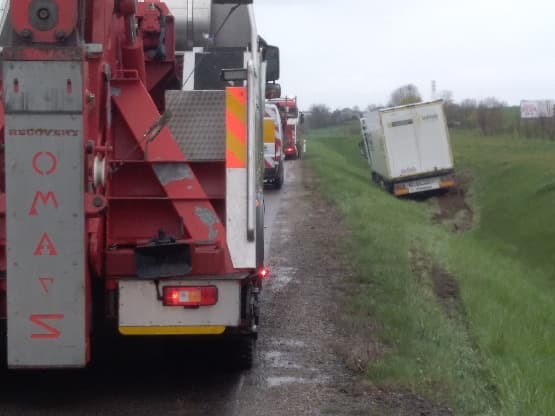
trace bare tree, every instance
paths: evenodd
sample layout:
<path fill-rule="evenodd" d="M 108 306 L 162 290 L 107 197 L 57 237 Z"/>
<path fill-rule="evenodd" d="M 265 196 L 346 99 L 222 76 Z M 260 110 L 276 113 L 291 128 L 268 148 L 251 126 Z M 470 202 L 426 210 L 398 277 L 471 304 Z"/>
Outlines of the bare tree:
<path fill-rule="evenodd" d="M 453 92 L 449 90 L 444 90 L 439 93 L 439 98 L 443 100 L 446 119 L 449 127 L 457 127 L 461 125 L 461 121 L 460 106 L 455 103 L 453 97 Z"/>
<path fill-rule="evenodd" d="M 493 135 L 502 131 L 504 127 L 503 120 L 503 112 L 504 104 L 492 96 L 481 101 L 478 107 L 477 116 L 478 125 L 483 134 L 488 135 Z"/>
<path fill-rule="evenodd" d="M 473 99 L 465 99 L 459 104 L 460 110 L 460 116 L 461 126 L 465 128 L 478 128 L 478 123 L 477 110 L 478 106 L 477 101 Z"/>
<path fill-rule="evenodd" d="M 309 111 L 311 115 L 310 114 L 309 123 L 311 128 L 319 128 L 324 127 L 329 125 L 331 121 L 331 115 L 329 107 L 323 104 L 316 104 L 311 107 Z"/>
<path fill-rule="evenodd" d="M 421 96 L 416 86 L 412 84 L 408 84 L 398 88 L 392 92 L 390 99 L 389 105 L 392 106 L 404 105 L 418 103 L 422 101 Z"/>

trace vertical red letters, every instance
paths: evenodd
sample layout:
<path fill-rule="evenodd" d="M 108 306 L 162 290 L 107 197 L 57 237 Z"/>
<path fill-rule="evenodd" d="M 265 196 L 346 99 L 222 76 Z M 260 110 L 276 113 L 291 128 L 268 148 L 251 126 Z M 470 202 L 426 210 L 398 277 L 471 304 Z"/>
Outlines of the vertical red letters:
<path fill-rule="evenodd" d="M 29 335 L 31 339 L 58 339 L 61 335 L 61 331 L 45 321 L 60 321 L 64 319 L 64 314 L 34 314 L 29 317 L 30 321 L 42 330 L 41 332 L 33 332 Z M 41 176 L 50 176 L 56 172 L 58 161 L 52 152 L 37 152 L 32 159 L 32 166 L 35 173 Z M 44 207 L 48 206 L 49 202 L 55 209 L 58 209 L 59 204 L 55 193 L 51 191 L 46 193 L 37 190 L 29 212 L 29 216 L 35 216 L 39 215 L 38 208 L 39 202 Z M 46 231 L 44 232 L 38 243 L 34 252 L 34 256 L 41 256 L 45 255 L 52 256 L 57 256 L 57 250 L 52 240 Z M 49 294 L 49 288 L 54 282 L 54 277 L 43 277 L 38 278 L 39 281 L 45 294 Z"/>
<path fill-rule="evenodd" d="M 52 277 L 39 277 L 39 281 L 46 295 L 49 291 L 49 286 L 51 286 L 54 282 L 55 279 Z"/>
<path fill-rule="evenodd" d="M 37 191 L 30 210 L 29 213 L 30 216 L 34 216 L 38 215 L 37 205 L 40 201 L 45 207 L 51 200 L 53 207 L 57 209 L 59 205 L 56 196 L 54 192 L 49 192 L 45 195 L 42 191 Z"/>
<path fill-rule="evenodd" d="M 46 251 L 46 255 L 53 256 L 57 256 L 57 251 L 55 246 L 51 239 L 48 235 L 47 233 L 44 233 L 41 238 L 34 252 L 35 257 L 36 256 L 40 256 L 44 255 L 45 250 Z"/>
<path fill-rule="evenodd" d="M 35 172 L 41 176 L 47 176 L 51 175 L 56 171 L 58 162 L 55 156 L 50 152 L 39 152 L 34 155 L 32 162 L 33 168 Z M 44 167 L 44 163 L 40 163 L 42 159 L 46 161 L 44 162 L 49 164 Z"/>
<path fill-rule="evenodd" d="M 47 332 L 33 333 L 29 336 L 33 339 L 57 339 L 61 336 L 61 331 L 44 322 L 46 320 L 55 320 L 59 321 L 64 319 L 64 314 L 37 314 L 35 315 L 31 315 L 29 319 L 34 324 L 42 329 Z"/>

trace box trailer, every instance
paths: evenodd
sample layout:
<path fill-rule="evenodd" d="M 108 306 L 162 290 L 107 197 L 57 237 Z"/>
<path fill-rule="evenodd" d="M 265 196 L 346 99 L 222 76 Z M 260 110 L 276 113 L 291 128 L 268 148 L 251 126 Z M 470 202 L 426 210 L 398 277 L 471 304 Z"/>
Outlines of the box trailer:
<path fill-rule="evenodd" d="M 447 125 L 443 109 L 443 100 L 387 108 L 366 113 L 365 117 L 361 119 L 361 131 L 363 139 L 361 145 L 370 167 L 372 179 L 384 189 L 398 196 L 442 189 L 448 189 L 455 186 L 454 173 L 454 166 Z"/>

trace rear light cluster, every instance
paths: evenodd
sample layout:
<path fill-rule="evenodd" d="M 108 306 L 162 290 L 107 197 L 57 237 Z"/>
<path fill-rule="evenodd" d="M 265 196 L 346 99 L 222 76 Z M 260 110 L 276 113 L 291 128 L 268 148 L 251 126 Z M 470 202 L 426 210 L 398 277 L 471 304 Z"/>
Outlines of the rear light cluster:
<path fill-rule="evenodd" d="M 406 185 L 402 184 L 395 184 L 394 187 L 394 193 L 396 196 L 400 196 L 407 195 L 410 193 L 409 189 Z"/>
<path fill-rule="evenodd" d="M 218 287 L 213 286 L 183 287 L 177 286 L 179 287 L 163 287 L 163 302 L 164 306 L 196 307 L 215 305 L 218 301 Z"/>
<path fill-rule="evenodd" d="M 440 179 L 440 187 L 443 188 L 454 187 L 456 183 L 455 182 L 454 177 L 449 175 L 450 176 L 445 176 Z"/>

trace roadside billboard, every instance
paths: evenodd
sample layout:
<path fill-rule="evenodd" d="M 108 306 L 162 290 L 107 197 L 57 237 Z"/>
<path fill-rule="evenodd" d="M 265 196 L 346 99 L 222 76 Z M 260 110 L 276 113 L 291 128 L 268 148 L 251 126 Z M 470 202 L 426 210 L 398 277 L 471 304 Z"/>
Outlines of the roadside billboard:
<path fill-rule="evenodd" d="M 521 113 L 521 119 L 550 118 L 554 116 L 554 100 L 522 100 L 520 105 Z"/>

